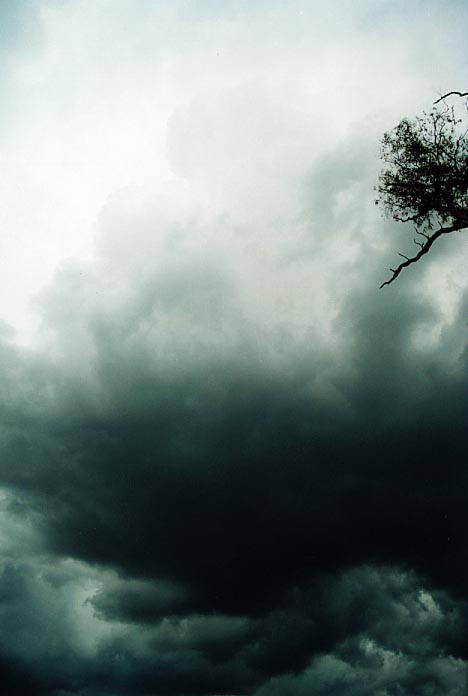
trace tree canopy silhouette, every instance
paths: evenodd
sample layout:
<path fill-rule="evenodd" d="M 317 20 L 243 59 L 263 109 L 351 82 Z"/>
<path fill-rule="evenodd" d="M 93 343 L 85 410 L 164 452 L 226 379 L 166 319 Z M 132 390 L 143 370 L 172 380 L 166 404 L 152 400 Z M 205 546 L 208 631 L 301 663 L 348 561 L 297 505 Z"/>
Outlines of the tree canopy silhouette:
<path fill-rule="evenodd" d="M 399 254 L 405 260 L 391 270 L 392 276 L 379 287 L 387 286 L 396 279 L 403 269 L 413 264 L 429 251 L 436 240 L 443 235 L 468 228 L 468 126 L 465 119 L 458 116 L 454 108 L 447 105 L 445 99 L 451 95 L 466 97 L 468 93 L 450 92 L 436 101 L 432 111 L 412 120 L 405 118 L 391 131 L 384 134 L 381 143 L 381 156 L 386 165 L 380 175 L 377 189 L 378 195 L 376 203 L 380 205 L 387 216 L 399 222 L 412 222 L 417 236 L 414 240 L 420 250 L 412 257 Z"/>

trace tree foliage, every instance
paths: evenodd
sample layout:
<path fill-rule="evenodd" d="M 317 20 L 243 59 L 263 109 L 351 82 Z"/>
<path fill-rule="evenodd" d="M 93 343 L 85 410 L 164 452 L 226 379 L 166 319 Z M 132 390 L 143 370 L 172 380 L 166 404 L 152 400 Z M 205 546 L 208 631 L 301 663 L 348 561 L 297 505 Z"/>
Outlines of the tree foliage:
<path fill-rule="evenodd" d="M 405 118 L 391 131 L 384 134 L 381 143 L 381 156 L 386 165 L 379 178 L 377 202 L 388 217 L 400 222 L 412 222 L 417 236 L 414 241 L 419 247 L 418 253 L 412 257 L 401 255 L 405 260 L 395 269 L 391 269 L 392 275 L 381 287 L 392 283 L 403 269 L 419 260 L 440 236 L 468 227 L 468 130 L 465 119 L 456 115 L 455 110 L 443 101 L 443 107 L 435 106 L 432 111 L 412 120 Z M 446 95 L 435 103 L 445 99 Z"/>

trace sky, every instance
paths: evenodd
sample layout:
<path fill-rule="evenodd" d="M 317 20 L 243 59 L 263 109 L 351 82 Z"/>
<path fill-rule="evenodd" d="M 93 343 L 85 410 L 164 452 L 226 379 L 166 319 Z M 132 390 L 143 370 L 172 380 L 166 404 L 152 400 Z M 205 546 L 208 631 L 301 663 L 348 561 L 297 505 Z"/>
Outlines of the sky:
<path fill-rule="evenodd" d="M 468 409 L 468 237 L 464 231 L 441 238 L 426 257 L 380 291 L 401 253 L 414 254 L 413 227 L 383 218 L 375 202 L 381 137 L 404 117 L 422 114 L 445 91 L 466 90 L 468 6 L 460 0 L 337 0 L 327 3 L 310 0 L 1 0 L 0 11 L 0 678 L 6 696 L 465 696 L 467 683 L 468 595 L 466 420 Z"/>

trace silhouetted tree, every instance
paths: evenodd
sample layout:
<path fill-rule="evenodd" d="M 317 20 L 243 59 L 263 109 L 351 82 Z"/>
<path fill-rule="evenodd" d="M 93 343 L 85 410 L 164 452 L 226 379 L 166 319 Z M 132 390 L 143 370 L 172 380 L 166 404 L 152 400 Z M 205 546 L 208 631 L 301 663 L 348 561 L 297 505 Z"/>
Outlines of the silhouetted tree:
<path fill-rule="evenodd" d="M 386 165 L 379 178 L 377 204 L 381 205 L 386 215 L 400 222 L 412 222 L 418 237 L 414 239 L 420 250 L 412 258 L 401 254 L 404 261 L 391 271 L 392 276 L 379 287 L 391 284 L 403 269 L 416 262 L 429 251 L 436 240 L 442 235 L 468 228 L 468 127 L 464 127 L 464 119 L 457 116 L 453 107 L 448 106 L 445 99 L 451 95 L 466 97 L 468 93 L 450 92 L 436 101 L 432 111 L 412 120 L 405 118 L 391 131 L 384 134 L 381 144 L 381 155 Z"/>

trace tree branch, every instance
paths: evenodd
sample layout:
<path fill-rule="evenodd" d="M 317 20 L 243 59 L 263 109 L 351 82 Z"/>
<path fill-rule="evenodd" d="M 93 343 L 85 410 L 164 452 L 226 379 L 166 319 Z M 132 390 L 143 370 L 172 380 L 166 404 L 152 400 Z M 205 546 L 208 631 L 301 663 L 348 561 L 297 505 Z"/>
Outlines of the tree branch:
<path fill-rule="evenodd" d="M 452 95 L 456 95 L 460 97 L 468 96 L 468 92 L 464 92 L 464 93 L 457 91 L 450 91 L 442 96 L 432 104 L 436 105 L 437 104 L 443 100 L 447 97 Z"/>
<path fill-rule="evenodd" d="M 425 244 L 419 244 L 420 250 L 414 257 L 408 258 L 403 262 L 395 269 L 389 269 L 393 272 L 391 278 L 383 283 L 380 287 L 380 289 L 387 285 L 391 284 L 398 276 L 403 269 L 418 261 L 422 256 L 426 254 L 437 239 L 444 234 L 446 234 L 463 229 L 466 229 L 467 226 L 465 222 L 457 222 L 448 227 L 441 227 L 431 235 L 427 237 Z"/>

